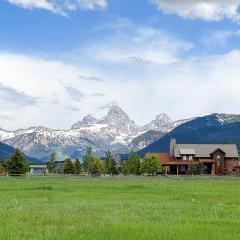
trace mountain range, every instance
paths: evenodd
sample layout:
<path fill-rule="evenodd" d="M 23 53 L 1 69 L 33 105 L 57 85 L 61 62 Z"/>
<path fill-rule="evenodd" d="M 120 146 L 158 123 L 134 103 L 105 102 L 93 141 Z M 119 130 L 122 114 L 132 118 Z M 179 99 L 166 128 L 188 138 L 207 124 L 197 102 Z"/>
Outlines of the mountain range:
<path fill-rule="evenodd" d="M 14 151 L 16 149 L 8 145 L 1 142 L 0 143 L 0 161 L 2 160 L 9 159 Z M 27 161 L 31 163 L 36 163 L 41 161 L 39 159 L 30 157 L 24 154 Z"/>
<path fill-rule="evenodd" d="M 240 115 L 224 114 L 214 114 L 202 117 L 173 121 L 164 113 L 157 115 L 155 119 L 142 127 L 133 122 L 129 117 L 119 106 L 112 106 L 105 117 L 98 119 L 90 115 L 85 116 L 82 120 L 77 122 L 68 130 L 55 130 L 41 126 L 24 129 L 19 129 L 15 131 L 8 131 L 0 128 L 0 141 L 15 148 L 19 148 L 23 153 L 31 157 L 39 159 L 43 161 L 47 160 L 52 152 L 56 152 L 59 159 L 82 157 L 85 153 L 87 147 L 91 146 L 94 153 L 100 156 L 104 155 L 105 151 L 109 150 L 116 154 L 123 153 L 127 153 L 130 151 L 137 151 L 141 154 L 148 152 L 168 151 L 169 140 L 176 137 L 178 142 L 189 143 L 216 143 L 234 141 L 240 145 L 240 136 L 238 137 L 240 126 Z"/>
<path fill-rule="evenodd" d="M 240 115 L 236 114 L 213 114 L 205 116 L 196 118 L 192 120 L 182 124 L 175 128 L 171 131 L 167 133 L 156 141 L 153 142 L 146 147 L 140 150 L 138 154 L 143 155 L 148 152 L 169 152 L 169 145 L 170 139 L 175 138 L 179 144 L 180 143 L 207 144 L 215 143 L 218 144 L 224 144 L 233 143 L 237 144 L 238 149 L 240 149 Z"/>
<path fill-rule="evenodd" d="M 48 159 L 49 155 L 55 150 L 60 158 L 71 157 L 82 157 L 85 153 L 87 147 L 92 146 L 94 153 L 95 153 L 101 156 L 108 150 L 118 152 L 131 150 L 138 150 L 148 145 L 181 123 L 182 122 L 174 122 L 165 114 L 160 114 L 151 122 L 143 126 L 139 126 L 133 121 L 129 117 L 119 106 L 112 106 L 105 117 L 98 119 L 90 115 L 86 116 L 80 121 L 72 125 L 71 129 L 65 130 L 55 130 L 41 126 L 28 128 L 29 129 L 19 129 L 15 131 L 8 131 L 0 128 L 0 141 L 4 143 L 19 149 L 26 154 L 32 157 L 44 160 Z M 148 138 L 150 134 L 152 137 Z"/>

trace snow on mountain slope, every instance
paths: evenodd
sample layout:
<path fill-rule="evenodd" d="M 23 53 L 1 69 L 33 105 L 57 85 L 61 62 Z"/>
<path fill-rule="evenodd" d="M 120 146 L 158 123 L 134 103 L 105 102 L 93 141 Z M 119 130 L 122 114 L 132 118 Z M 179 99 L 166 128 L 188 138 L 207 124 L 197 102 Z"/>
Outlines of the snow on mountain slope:
<path fill-rule="evenodd" d="M 0 141 L 17 148 L 30 156 L 42 159 L 47 159 L 54 150 L 64 155 L 73 156 L 83 156 L 87 147 L 91 146 L 94 152 L 102 156 L 106 150 L 114 151 L 124 149 L 128 149 L 134 145 L 134 149 L 140 149 L 150 143 L 158 137 L 178 126 L 182 122 L 174 122 L 165 114 L 160 114 L 150 123 L 142 127 L 136 125 L 120 107 L 116 106 L 112 106 L 109 110 L 107 115 L 101 119 L 97 119 L 90 115 L 83 118 L 83 120 L 76 123 L 68 130 L 54 130 L 40 126 L 26 129 L 21 129 L 14 131 L 7 131 L 0 128 Z M 154 133 L 151 137 L 151 132 L 145 135 L 145 133 L 151 130 L 161 131 L 161 135 Z M 142 141 L 135 140 L 133 145 L 132 141 L 137 137 Z M 144 134 L 143 137 L 140 136 Z"/>
<path fill-rule="evenodd" d="M 162 127 L 167 126 L 173 122 L 172 119 L 171 119 L 164 113 L 160 113 L 162 114 L 157 115 L 155 119 L 149 123 L 147 124 L 143 127 L 145 130 L 149 130 L 158 129 Z"/>

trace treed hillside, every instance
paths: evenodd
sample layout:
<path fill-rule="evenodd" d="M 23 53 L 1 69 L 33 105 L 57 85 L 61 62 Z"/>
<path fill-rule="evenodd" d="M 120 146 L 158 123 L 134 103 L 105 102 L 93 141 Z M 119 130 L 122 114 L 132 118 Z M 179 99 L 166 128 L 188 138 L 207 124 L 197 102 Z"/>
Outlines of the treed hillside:
<path fill-rule="evenodd" d="M 240 115 L 214 114 L 206 116 L 197 118 L 191 121 L 181 125 L 176 128 L 161 138 L 140 151 L 138 153 L 142 155 L 148 152 L 169 152 L 169 143 L 171 138 L 176 138 L 177 143 L 203 143 L 207 144 L 216 143 L 236 143 L 240 150 Z"/>
<path fill-rule="evenodd" d="M 8 145 L 1 142 L 0 143 L 0 160 L 2 160 L 10 158 L 12 154 L 15 149 L 12 147 Z M 31 157 L 25 155 L 25 158 L 29 161 L 27 162 L 32 162 L 37 163 L 35 162 L 40 162 L 40 160 L 35 158 L 31 158 Z"/>

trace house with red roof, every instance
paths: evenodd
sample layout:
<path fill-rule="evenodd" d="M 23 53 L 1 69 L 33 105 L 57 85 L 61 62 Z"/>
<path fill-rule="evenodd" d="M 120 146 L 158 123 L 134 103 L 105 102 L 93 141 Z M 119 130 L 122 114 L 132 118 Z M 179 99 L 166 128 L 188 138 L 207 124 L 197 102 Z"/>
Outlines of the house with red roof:
<path fill-rule="evenodd" d="M 239 156 L 236 144 L 177 144 L 176 139 L 171 139 L 170 144 L 170 149 L 169 153 L 159 153 L 159 157 L 162 165 L 165 170 L 165 173 L 180 175 L 181 174 L 187 174 L 189 170 L 190 166 L 198 165 L 199 163 L 203 163 L 203 170 L 205 174 L 220 175 L 237 175 L 240 169 L 239 162 Z"/>

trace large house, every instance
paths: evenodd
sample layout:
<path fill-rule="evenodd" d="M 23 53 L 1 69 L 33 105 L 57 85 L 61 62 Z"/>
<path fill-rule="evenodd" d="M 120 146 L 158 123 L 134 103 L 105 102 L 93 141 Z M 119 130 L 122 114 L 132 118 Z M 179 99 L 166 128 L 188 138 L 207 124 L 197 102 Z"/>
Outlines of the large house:
<path fill-rule="evenodd" d="M 204 167 L 204 171 L 206 174 L 219 175 L 236 175 L 239 170 L 238 160 L 239 158 L 237 147 L 235 144 L 177 144 L 175 138 L 170 141 L 170 153 L 158 153 L 162 164 L 165 169 L 165 172 L 169 171 L 170 174 L 174 174 L 178 175 L 181 174 L 185 174 L 189 171 L 190 164 L 195 165 L 203 163 Z"/>

